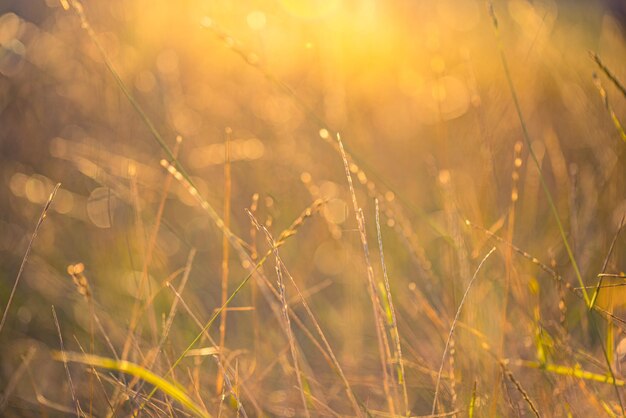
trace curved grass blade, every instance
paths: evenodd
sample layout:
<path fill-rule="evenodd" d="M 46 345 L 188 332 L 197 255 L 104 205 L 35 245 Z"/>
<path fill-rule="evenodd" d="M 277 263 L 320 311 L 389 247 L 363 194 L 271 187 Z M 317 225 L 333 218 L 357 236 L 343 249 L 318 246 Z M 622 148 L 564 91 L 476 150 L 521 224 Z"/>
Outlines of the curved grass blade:
<path fill-rule="evenodd" d="M 196 416 L 203 418 L 211 418 L 211 415 L 199 406 L 181 389 L 169 381 L 146 369 L 137 364 L 123 360 L 119 360 L 93 355 L 71 352 L 56 351 L 52 353 L 53 359 L 57 361 L 78 363 L 85 364 L 90 366 L 114 370 L 132 375 L 141 379 L 151 384 L 184 406 Z"/>

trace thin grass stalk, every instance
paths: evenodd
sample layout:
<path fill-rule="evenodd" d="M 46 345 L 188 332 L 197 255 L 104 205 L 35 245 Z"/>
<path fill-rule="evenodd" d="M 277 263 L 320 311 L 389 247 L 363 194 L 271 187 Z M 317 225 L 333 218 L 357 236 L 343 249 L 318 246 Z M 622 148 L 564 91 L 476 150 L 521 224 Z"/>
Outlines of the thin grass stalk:
<path fill-rule="evenodd" d="M 81 262 L 77 264 L 68 266 L 67 271 L 70 276 L 71 276 L 79 294 L 83 296 L 88 306 L 89 314 L 89 354 L 94 354 L 95 349 L 94 346 L 94 321 L 96 317 L 92 293 L 87 279 L 84 274 L 84 266 Z M 91 369 L 94 371 L 89 377 L 89 390 L 90 394 L 89 415 L 93 416 L 93 378 L 95 373 L 95 369 Z"/>
<path fill-rule="evenodd" d="M 175 299 L 172 304 L 166 321 L 161 339 L 158 346 L 157 355 L 162 350 L 165 343 L 169 335 L 175 316 L 177 312 L 178 303 L 178 299 Z M 178 293 L 182 294 L 188 281 L 191 271 L 195 257 L 197 252 L 193 247 L 189 253 L 185 268 L 184 274 L 178 289 Z"/>
<path fill-rule="evenodd" d="M 620 223 L 611 243 L 606 257 L 605 257 L 599 278 L 598 283 L 592 297 L 592 305 L 594 304 L 599 294 L 599 292 L 602 287 L 603 278 L 601 275 L 605 273 L 614 250 L 618 238 L 623 227 L 626 216 L 625 214 L 620 221 Z M 609 364 L 613 364 L 613 324 L 611 321 L 607 321 L 606 349 Z M 610 293 L 609 312 L 613 314 L 613 291 Z"/>
<path fill-rule="evenodd" d="M 35 393 L 35 398 L 37 402 L 37 406 L 39 407 L 39 413 L 41 417 L 47 417 L 47 413 L 41 401 L 40 402 L 41 395 L 37 387 L 31 371 L 29 366 L 27 363 L 26 367 L 26 371 L 32 388 L 33 388 L 33 392 Z M 71 409 L 69 413 L 72 413 Z"/>
<path fill-rule="evenodd" d="M 284 273 L 289 279 L 297 293 L 297 295 L 300 300 L 323 343 L 325 350 L 319 347 L 322 353 L 326 352 L 325 356 L 327 356 L 330 363 L 342 381 L 344 385 L 348 398 L 352 405 L 357 416 L 361 416 L 361 413 L 358 402 L 341 366 L 336 357 L 333 350 L 318 321 L 301 291 L 281 259 L 279 258 L 280 265 Z M 259 225 L 254 216 L 254 215 L 250 209 L 248 213 L 253 225 Z M 270 233 L 269 237 L 274 243 L 274 239 Z M 298 318 L 292 312 L 294 319 Z M 268 233 L 267 228 L 262 228 Z"/>
<path fill-rule="evenodd" d="M 178 307 L 178 299 L 175 299 L 172 304 L 168 316 L 163 325 L 163 329 L 161 337 L 157 345 L 145 359 L 140 366 L 150 371 L 155 365 L 169 335 Z M 181 282 L 179 286 L 178 292 L 182 293 L 183 292 L 188 280 L 196 253 L 196 249 L 193 247 L 188 256 Z M 137 384 L 140 379 L 137 375 L 128 385 L 129 388 L 133 388 Z M 137 393 L 141 390 L 138 388 Z"/>
<path fill-rule="evenodd" d="M 594 84 L 596 87 L 605 107 L 611 118 L 613 124 L 615 128 L 619 134 L 621 139 L 626 143 L 626 132 L 611 104 L 608 97 L 608 94 L 604 88 L 598 76 L 595 73 L 592 75 Z"/>
<path fill-rule="evenodd" d="M 168 286 L 174 294 L 188 314 L 201 331 L 204 327 L 203 323 L 193 312 L 189 306 L 182 297 L 172 285 L 168 283 Z M 248 389 L 246 385 L 241 384 L 242 389 L 256 410 L 257 416 L 261 416 L 262 412 L 261 407 L 252 395 L 252 392 Z M 228 374 L 227 366 L 225 367 L 219 359 L 220 354 L 219 349 L 217 349 L 210 353 L 215 359 L 221 373 L 227 376 Z M 207 329 L 203 333 L 204 337 L 208 340 L 213 347 L 217 347 L 217 342 L 213 339 Z M 185 356 L 193 356 L 197 358 L 202 358 L 202 354 L 198 355 L 194 354 L 196 350 L 190 350 Z M 233 392 L 232 394 L 239 405 L 243 406 L 243 405 L 240 399 Z M 225 379 L 226 386 L 229 384 L 227 379 Z M 220 395 L 220 396 L 224 396 L 224 389 Z"/>
<path fill-rule="evenodd" d="M 318 347 L 327 359 L 327 360 L 342 382 L 347 396 L 352 406 L 354 411 L 358 417 L 362 416 L 358 401 L 352 388 L 344 373 L 342 368 L 329 342 L 318 321 L 305 298 L 296 283 L 294 279 L 281 261 L 281 264 L 284 272 L 290 280 L 296 291 L 300 300 L 316 330 L 325 348 Z"/>
<path fill-rule="evenodd" d="M 289 316 L 286 292 L 283 276 L 282 262 L 275 241 L 267 228 L 261 226 L 249 211 L 248 214 L 258 230 L 263 231 L 274 255 L 275 261 L 275 267 L 277 278 L 277 286 L 281 301 L 285 331 L 287 335 L 296 376 L 301 399 L 304 409 L 304 415 L 308 418 L 310 415 L 302 381 L 301 371 L 298 360 L 298 354 Z"/>
<path fill-rule="evenodd" d="M 616 384 L 616 377 L 613 368 L 612 360 L 609 356 L 609 352 L 603 344 L 599 344 L 602 350 L 603 356 L 605 360 L 608 372 L 612 379 L 616 397 L 619 403 L 621 411 L 621 416 L 626 416 L 626 412 L 624 408 L 621 392 Z M 602 336 L 593 316 L 593 311 L 589 311 L 589 319 L 591 323 L 592 328 L 595 332 L 597 338 L 602 342 Z M 609 307 L 610 311 L 609 311 L 612 315 L 612 309 L 613 308 Z"/>
<path fill-rule="evenodd" d="M 138 250 L 139 254 L 147 254 L 147 249 L 145 233 L 145 226 L 141 214 L 141 210 L 137 178 L 137 169 L 134 163 L 130 163 L 128 168 L 130 196 L 130 201 L 132 205 L 134 217 L 134 227 Z M 147 270 L 146 274 L 142 274 L 139 281 L 136 298 L 136 301 L 140 301 L 143 297 L 144 293 L 148 295 L 152 293 L 151 284 L 147 277 Z M 158 340 L 158 334 L 156 314 L 153 309 L 148 309 L 148 323 L 151 333 L 152 341 L 155 345 Z M 145 256 L 142 265 L 147 265 Z M 109 216 L 111 216 L 111 208 L 109 208 Z M 129 240 L 129 254 L 131 254 Z M 110 224 L 112 225 L 112 219 L 109 219 Z"/>
<path fill-rule="evenodd" d="M 379 300 L 374 278 L 374 273 L 369 256 L 369 247 L 365 227 L 365 222 L 362 210 L 359 206 L 357 200 L 352 178 L 348 161 L 340 135 L 338 133 L 336 137 L 339 146 L 344 166 L 345 173 L 348 183 L 362 246 L 364 254 L 368 281 L 368 288 L 373 310 L 375 320 L 379 350 L 380 359 L 383 375 L 383 387 L 390 414 L 395 415 L 395 407 L 393 399 L 391 395 L 389 377 L 387 366 L 390 362 L 390 355 L 386 355 L 385 345 L 388 347 L 388 342 L 385 344 L 386 339 L 386 333 L 381 313 L 382 308 Z"/>
<path fill-rule="evenodd" d="M 110 411 L 114 412 L 114 408 L 107 393 L 102 380 L 100 376 L 92 365 L 90 374 L 94 376 L 98 381 L 102 390 L 102 393 L 106 401 Z M 80 343 L 80 342 L 75 335 L 74 338 L 82 353 L 86 355 L 87 354 Z M 92 417 L 94 416 L 91 410 L 91 404 L 90 407 L 90 411 L 88 416 Z M 89 353 L 89 355 L 93 355 L 93 353 Z"/>
<path fill-rule="evenodd" d="M 626 100 L 626 89 L 624 86 L 614 73 L 606 66 L 597 53 L 589 51 L 590 56 L 602 71 L 611 81 L 620 92 L 621 92 Z"/>
<path fill-rule="evenodd" d="M 576 295 L 582 298 L 581 294 L 577 292 L 578 288 L 573 288 L 571 284 L 565 281 L 552 269 L 528 253 L 520 249 L 511 243 L 504 240 L 495 234 L 485 229 L 472 224 L 470 221 L 466 220 L 466 225 L 475 227 L 500 242 L 509 246 L 519 254 L 528 259 L 534 264 L 538 266 L 547 273 L 558 283 L 563 283 L 567 289 Z M 623 325 L 626 325 L 626 321 L 616 316 L 611 312 L 603 309 L 594 304 L 589 308 L 599 313 L 608 321 L 609 320 L 613 321 L 613 323 L 617 322 Z M 612 365 L 603 344 L 601 346 L 609 373 L 613 376 Z M 600 340 L 603 340 L 595 323 L 594 318 L 590 316 L 590 320 L 592 327 Z M 623 411 L 623 406 L 620 392 L 618 391 L 616 386 L 616 396 Z M 621 328 L 622 332 L 625 329 Z"/>
<path fill-rule="evenodd" d="M 236 363 L 235 374 L 235 385 L 233 385 L 228 375 L 227 370 L 221 363 L 218 356 L 214 356 L 215 360 L 218 364 L 218 368 L 219 368 L 224 379 L 223 382 L 228 388 L 230 393 L 234 398 L 237 406 L 237 415 L 242 414 L 244 418 L 247 418 L 248 416 L 242 403 L 241 404 L 238 388 L 240 383 L 238 377 L 238 363 Z M 222 397 L 220 400 L 220 408 L 224 398 L 224 393 L 222 389 Z"/>
<path fill-rule="evenodd" d="M 523 115 L 515 87 L 513 83 L 500 34 L 498 22 L 492 2 L 490 0 L 489 5 L 489 10 L 500 56 L 506 78 L 513 100 L 516 111 L 522 130 L 523 136 L 533 161 L 539 173 L 539 177 L 551 211 L 556 221 L 561 237 L 563 243 L 576 276 L 581 287 L 585 286 L 581 273 L 568 240 L 566 234 L 551 193 L 548 187 L 539 162 L 537 157 L 532 147 L 532 142 Z M 583 298 L 588 308 L 591 309 L 590 299 L 586 289 L 582 288 L 582 292 Z"/>
<path fill-rule="evenodd" d="M 507 229 L 506 233 L 508 242 L 514 242 L 516 206 L 519 196 L 518 185 L 522 163 L 521 154 L 524 143 L 517 141 L 514 146 L 514 159 L 513 164 L 511 196 L 508 217 Z M 512 263 L 513 249 L 507 245 L 505 252 L 505 285 L 504 287 L 500 326 L 501 332 L 498 345 L 499 356 L 503 355 L 502 351 L 505 337 L 505 331 L 507 323 L 507 312 L 510 295 L 509 294 L 511 286 L 513 268 Z M 499 397 L 500 384 L 494 384 L 491 409 L 491 416 L 495 416 L 497 405 L 497 400 Z M 502 374 L 498 373 L 497 381 Z"/>
<path fill-rule="evenodd" d="M 140 282 L 138 288 L 139 293 L 132 310 L 127 339 L 125 341 L 122 353 L 122 359 L 126 358 L 130 349 L 131 336 L 135 331 L 140 316 L 141 294 L 148 279 L 148 268 L 152 261 L 154 251 L 164 211 L 167 198 L 172 181 L 172 176 L 168 175 L 165 180 L 158 207 L 153 228 L 152 229 L 143 263 Z M 176 136 L 176 144 L 173 151 L 174 158 L 177 158 L 182 141 L 182 136 Z M 152 300 L 147 300 L 143 309 L 147 309 Z M 155 315 L 153 310 L 150 310 L 152 318 Z"/>
<path fill-rule="evenodd" d="M 463 306 L 471 288 L 478 275 L 479 272 L 486 261 L 497 248 L 493 247 L 483 258 L 479 264 L 465 291 L 457 310 L 453 321 L 450 328 L 444 349 L 437 377 L 431 414 L 434 415 L 436 410 L 442 371 L 445 363 L 446 356 L 450 342 Z"/>
<path fill-rule="evenodd" d="M 603 278 L 607 277 L 614 278 L 622 278 L 622 279 L 626 278 L 626 274 L 620 273 L 601 273 L 596 276 L 599 278 Z"/>
<path fill-rule="evenodd" d="M 528 260 L 537 266 L 551 277 L 557 284 L 561 284 L 573 294 L 583 300 L 584 300 L 580 287 L 575 287 L 565 280 L 555 271 L 537 258 L 513 244 L 508 242 L 496 234 L 475 224 L 468 220 L 466 220 L 466 225 L 479 230 L 498 242 L 511 247 L 515 252 Z M 614 322 L 626 327 L 626 320 L 623 319 L 605 310 L 594 304 L 592 309 L 599 313 L 606 318 L 610 318 Z M 588 286 L 587 289 L 593 288 L 592 286 Z"/>
<path fill-rule="evenodd" d="M 70 392 L 75 409 L 76 416 L 82 416 L 83 412 L 78 399 L 77 398 L 75 388 L 71 376 L 68 365 L 68 359 L 66 355 L 62 354 L 60 357 L 60 359 L 63 363 L 70 390 Z M 61 353 L 66 353 L 65 350 L 61 330 L 57 316 L 54 306 L 51 306 L 52 314 L 56 329 L 59 340 L 59 344 L 61 349 Z"/>
<path fill-rule="evenodd" d="M 129 354 L 134 334 L 139 322 L 140 317 L 145 310 L 149 310 L 149 316 L 151 324 L 156 324 L 156 318 L 155 313 L 151 306 L 153 299 L 148 297 L 142 308 L 141 304 L 143 292 L 148 282 L 148 269 L 151 264 L 162 220 L 166 202 L 173 176 L 167 174 L 163 187 L 153 227 L 151 231 L 148 244 L 143 261 L 137 296 L 134 304 L 131 313 L 127 336 L 122 349 L 121 357 L 123 360 L 127 358 Z M 173 152 L 174 158 L 177 158 L 182 142 L 182 138 L 180 135 L 176 137 L 176 143 Z M 120 388 L 116 387 L 113 397 L 115 406 L 119 403 Z M 139 381 L 135 379 L 131 383 L 130 388 Z M 150 364 L 149 368 L 153 367 Z"/>
<path fill-rule="evenodd" d="M 38 220 L 23 257 L 15 280 L 1 319 L 0 322 L 0 333 L 1 333 L 7 318 L 8 312 L 13 300 L 26 263 L 32 249 L 34 242 L 51 206 L 53 200 L 61 184 L 62 183 L 57 183 L 50 194 Z"/>
<path fill-rule="evenodd" d="M 94 327 L 95 309 L 94 311 L 93 300 L 89 299 L 88 307 L 89 311 L 89 354 L 95 354 Z M 90 393 L 89 414 L 91 416 L 93 416 L 93 398 L 94 390 L 93 386 L 94 384 L 93 380 L 93 376 L 90 375 L 89 380 Z"/>
<path fill-rule="evenodd" d="M 322 341 L 323 347 L 312 334 L 291 308 L 289 308 L 289 312 L 293 321 L 301 330 L 319 351 L 331 368 L 338 376 L 342 380 L 350 401 L 354 409 L 357 416 L 361 417 L 361 409 L 368 416 L 372 416 L 367 407 L 362 401 L 358 400 L 347 379 L 337 359 L 316 318 L 307 303 L 302 302 Z M 282 264 L 283 270 L 295 287 L 301 299 L 304 300 L 304 297 L 295 283 L 294 279 L 289 273 L 284 264 Z M 269 288 L 270 284 L 265 277 L 265 283 Z M 277 293 L 277 291 L 272 287 L 272 292 Z"/>
<path fill-rule="evenodd" d="M 527 392 L 522 386 L 521 384 L 507 367 L 504 361 L 500 361 L 500 365 L 504 374 L 505 374 L 514 385 L 535 416 L 538 418 L 540 418 L 540 414 L 535 404 L 531 399 Z"/>
<path fill-rule="evenodd" d="M 260 336 L 260 325 L 259 316 L 257 310 L 258 290 L 256 281 L 251 284 L 251 304 L 253 308 L 253 322 L 254 344 L 254 356 L 256 361 Z M 255 263 L 258 258 L 257 239 L 257 229 L 251 222 L 249 231 L 250 239 L 250 257 Z M 251 198 L 251 202 L 249 210 L 254 216 L 258 210 L 259 195 L 258 193 L 254 193 Z"/>
<path fill-rule="evenodd" d="M 231 187 L 232 188 L 231 176 L 230 143 L 232 130 L 228 127 L 226 130 L 224 174 L 224 205 L 223 214 L 224 224 L 226 228 L 230 228 Z M 221 270 L 222 274 L 221 281 L 221 303 L 224 304 L 228 296 L 229 260 L 229 252 L 230 248 L 227 235 L 223 232 L 222 247 L 222 257 Z M 224 310 L 221 315 L 219 330 L 219 346 L 222 351 L 225 344 L 226 330 L 227 310 Z M 222 390 L 224 378 L 219 372 L 216 379 L 216 392 L 219 394 Z"/>
<path fill-rule="evenodd" d="M 170 375 L 186 355 L 196 344 L 208 330 L 221 313 L 235 297 L 245 286 L 247 282 L 251 279 L 256 272 L 267 260 L 270 254 L 266 254 L 244 278 L 222 306 L 216 310 L 204 326 L 199 334 L 194 338 L 164 375 L 165 378 Z M 150 400 L 156 391 L 155 387 L 149 394 L 144 405 Z M 137 411 L 136 415 L 140 412 L 143 407 L 142 407 Z"/>
<path fill-rule="evenodd" d="M 36 347 L 34 345 L 29 347 L 26 353 L 21 356 L 22 361 L 16 370 L 12 373 L 7 382 L 0 397 L 0 415 L 4 411 L 8 403 L 9 399 L 17 386 L 17 385 L 22 378 L 34 356 L 37 351 Z"/>
<path fill-rule="evenodd" d="M 386 294 L 390 312 L 391 319 L 390 323 L 393 333 L 396 354 L 398 383 L 401 385 L 403 398 L 405 417 L 410 415 L 408 400 L 408 395 L 406 383 L 406 376 L 404 368 L 404 364 L 401 345 L 401 340 L 398 327 L 397 318 L 394 305 L 385 261 L 381 227 L 380 227 L 379 204 L 378 199 L 375 199 L 375 216 L 380 257 Z"/>

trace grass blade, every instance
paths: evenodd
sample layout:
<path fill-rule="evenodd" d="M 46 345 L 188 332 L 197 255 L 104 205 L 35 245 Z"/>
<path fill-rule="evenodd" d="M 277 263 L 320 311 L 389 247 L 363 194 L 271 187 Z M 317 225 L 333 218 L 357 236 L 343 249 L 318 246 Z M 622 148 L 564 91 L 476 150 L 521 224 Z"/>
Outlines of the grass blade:
<path fill-rule="evenodd" d="M 548 203 L 556 221 L 562 240 L 580 286 L 583 287 L 582 292 L 586 305 L 591 309 L 592 305 L 583 280 L 579 268 L 568 240 L 551 193 L 549 190 L 538 159 L 532 147 L 532 142 L 523 115 L 515 87 L 513 83 L 508 64 L 500 36 L 498 22 L 493 5 L 490 1 L 489 6 L 489 10 L 492 18 L 492 22 L 505 75 L 513 100 L 517 115 L 521 126 L 524 139 L 528 147 L 530 155 L 538 170 L 541 184 L 546 196 Z"/>
<path fill-rule="evenodd" d="M 40 216 L 30 240 L 23 258 L 17 275 L 8 300 L 1 320 L 0 321 L 0 333 L 1 333 L 7 317 L 9 309 L 13 299 L 27 260 L 32 248 L 34 241 L 45 218 L 53 200 L 61 184 L 62 183 L 57 183 L 49 196 Z"/>
<path fill-rule="evenodd" d="M 211 415 L 193 402 L 189 396 L 181 389 L 169 381 L 146 369 L 137 364 L 123 360 L 119 360 L 93 355 L 70 352 L 57 351 L 52 353 L 53 359 L 59 361 L 85 364 L 94 367 L 102 368 L 119 371 L 139 378 L 151 384 L 169 396 L 182 404 L 197 416 L 203 418 L 210 418 Z"/>

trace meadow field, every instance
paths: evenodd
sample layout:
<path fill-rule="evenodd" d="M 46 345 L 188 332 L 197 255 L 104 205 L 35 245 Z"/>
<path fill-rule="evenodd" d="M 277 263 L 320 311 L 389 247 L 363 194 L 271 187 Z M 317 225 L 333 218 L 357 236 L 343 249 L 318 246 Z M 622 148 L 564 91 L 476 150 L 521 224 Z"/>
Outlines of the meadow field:
<path fill-rule="evenodd" d="M 626 178 L 626 10 L 619 1 L 495 0 L 386 1 L 374 0 L 28 0 L 0 0 L 0 416 L 162 417 L 575 417 L 626 416 Z"/>

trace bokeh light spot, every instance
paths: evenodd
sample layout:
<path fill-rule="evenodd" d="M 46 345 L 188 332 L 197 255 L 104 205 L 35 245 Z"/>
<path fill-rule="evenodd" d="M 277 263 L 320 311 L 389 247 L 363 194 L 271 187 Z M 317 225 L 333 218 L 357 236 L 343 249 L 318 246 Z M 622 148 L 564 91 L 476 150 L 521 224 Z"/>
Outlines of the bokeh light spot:
<path fill-rule="evenodd" d="M 261 30 L 265 28 L 266 24 L 266 16 L 263 12 L 259 11 L 251 11 L 247 16 L 246 20 L 249 27 L 254 30 Z"/>
<path fill-rule="evenodd" d="M 118 204 L 117 199 L 111 190 L 106 187 L 98 187 L 92 191 L 87 201 L 86 210 L 90 221 L 96 226 L 104 229 L 109 228 L 112 226 L 115 210 Z"/>

